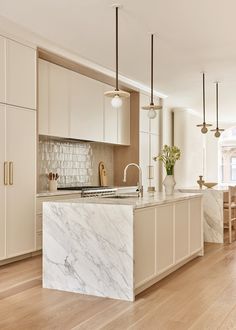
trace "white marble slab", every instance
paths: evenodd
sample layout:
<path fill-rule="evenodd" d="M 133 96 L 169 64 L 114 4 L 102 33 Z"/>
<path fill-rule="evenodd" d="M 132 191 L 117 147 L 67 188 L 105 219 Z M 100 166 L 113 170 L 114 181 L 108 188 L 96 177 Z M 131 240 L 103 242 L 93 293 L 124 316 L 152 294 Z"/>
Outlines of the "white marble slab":
<path fill-rule="evenodd" d="M 43 204 L 43 287 L 105 297 L 134 301 L 133 272 L 133 207 L 129 205 L 112 205 L 80 203 L 70 203 L 51 202 Z"/>
<path fill-rule="evenodd" d="M 224 243 L 224 221 L 223 204 L 224 192 L 227 191 L 226 187 L 217 187 L 214 189 L 200 189 L 195 187 L 193 188 L 183 188 L 179 189 L 182 193 L 190 192 L 194 192 L 194 193 L 198 192 L 203 194 L 203 198 L 204 230 L 204 241 L 214 243 Z"/>

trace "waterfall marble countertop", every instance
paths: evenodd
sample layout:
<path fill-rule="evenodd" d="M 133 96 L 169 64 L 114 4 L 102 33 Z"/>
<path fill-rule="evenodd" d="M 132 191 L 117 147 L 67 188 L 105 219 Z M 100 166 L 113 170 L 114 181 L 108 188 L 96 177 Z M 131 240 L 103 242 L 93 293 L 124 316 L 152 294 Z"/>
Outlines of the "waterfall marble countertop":
<path fill-rule="evenodd" d="M 224 210 L 223 206 L 224 200 L 224 194 L 228 191 L 228 187 L 222 186 L 216 186 L 209 189 L 205 188 L 201 189 L 197 187 L 180 188 L 179 191 L 183 193 L 201 193 L 203 196 L 203 211 L 204 233 L 204 241 L 214 243 L 224 243 Z"/>
<path fill-rule="evenodd" d="M 167 196 L 163 193 L 145 194 L 143 198 L 134 197 L 118 198 L 80 198 L 47 202 L 43 202 L 43 287 L 47 288 L 98 296 L 133 301 L 135 296 L 135 277 L 134 273 L 135 259 L 135 233 L 134 219 L 136 212 L 140 214 L 138 222 L 147 220 L 147 224 L 151 224 L 151 232 L 154 233 L 152 226 L 158 204 L 161 208 L 164 203 L 169 211 L 163 215 L 162 210 L 160 212 L 163 222 L 173 221 L 174 213 L 171 209 L 180 202 L 184 201 L 178 208 L 188 215 L 189 205 L 201 205 L 201 194 L 195 194 L 175 192 L 173 196 Z M 198 211 L 200 216 L 195 218 L 194 222 L 201 225 L 201 206 Z M 167 233 L 162 234 L 169 238 L 169 228 L 167 225 Z M 174 242 L 171 238 L 171 247 Z M 179 217 L 181 223 L 182 216 Z M 148 240 L 152 239 L 148 235 Z"/>
<path fill-rule="evenodd" d="M 144 194 L 144 197 L 141 198 L 133 196 L 127 193 L 127 194 L 122 193 L 117 195 L 119 197 L 98 197 L 82 198 L 78 198 L 67 200 L 62 200 L 53 202 L 46 202 L 49 203 L 55 203 L 76 204 L 74 203 L 83 204 L 95 204 L 102 205 L 100 204 L 122 205 L 126 205 L 133 206 L 135 209 L 147 207 L 159 205 L 166 204 L 193 198 L 199 196 L 199 193 L 184 193 L 176 192 L 172 195 L 168 196 L 161 192 L 159 192 L 152 194 Z"/>

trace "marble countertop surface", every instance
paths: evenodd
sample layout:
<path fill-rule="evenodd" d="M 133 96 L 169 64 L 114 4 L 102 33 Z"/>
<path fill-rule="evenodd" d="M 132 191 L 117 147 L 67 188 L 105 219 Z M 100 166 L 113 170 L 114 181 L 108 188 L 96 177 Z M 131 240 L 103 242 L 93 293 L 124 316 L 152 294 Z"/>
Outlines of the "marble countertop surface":
<path fill-rule="evenodd" d="M 100 197 L 83 198 L 79 198 L 67 200 L 47 202 L 48 203 L 56 203 L 75 204 L 73 203 L 82 204 L 101 204 L 124 205 L 128 205 L 133 206 L 135 209 L 165 204 L 195 198 L 201 195 L 198 193 L 187 193 L 175 192 L 172 196 L 167 196 L 163 193 L 159 192 L 154 194 L 144 194 L 143 198 L 136 197 L 127 195 L 125 198 Z M 122 194 L 123 197 L 126 194 Z"/>
<path fill-rule="evenodd" d="M 226 186 L 220 186 L 218 185 L 212 188 L 208 188 L 204 187 L 201 189 L 197 186 L 193 187 L 182 187 L 178 189 L 179 191 L 184 192 L 189 192 L 200 193 L 204 193 L 206 191 L 228 191 L 228 187 Z"/>

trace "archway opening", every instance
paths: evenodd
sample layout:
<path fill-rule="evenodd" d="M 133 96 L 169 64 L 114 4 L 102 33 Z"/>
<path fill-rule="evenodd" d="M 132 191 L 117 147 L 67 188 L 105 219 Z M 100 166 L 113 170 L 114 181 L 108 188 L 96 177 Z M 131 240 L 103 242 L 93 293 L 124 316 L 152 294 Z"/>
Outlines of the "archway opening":
<path fill-rule="evenodd" d="M 218 145 L 218 150 L 219 162 L 218 173 L 219 183 L 222 185 L 236 185 L 236 126 L 229 128 L 223 132 L 219 140 Z"/>

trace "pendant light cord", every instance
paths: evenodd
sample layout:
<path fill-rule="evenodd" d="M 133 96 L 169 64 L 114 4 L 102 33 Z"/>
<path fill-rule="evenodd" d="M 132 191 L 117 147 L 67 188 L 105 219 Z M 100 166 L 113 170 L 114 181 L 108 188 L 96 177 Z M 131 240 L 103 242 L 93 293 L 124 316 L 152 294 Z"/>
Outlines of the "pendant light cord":
<path fill-rule="evenodd" d="M 116 89 L 114 90 L 118 91 L 119 90 L 118 85 L 118 9 L 120 8 L 116 7 Z"/>
<path fill-rule="evenodd" d="M 220 128 L 218 126 L 218 81 L 216 84 L 216 129 Z"/>
<path fill-rule="evenodd" d="M 153 34 L 151 34 L 151 105 L 154 105 L 153 98 Z"/>
<path fill-rule="evenodd" d="M 203 73 L 203 124 L 207 123 L 205 121 L 205 73 Z"/>

